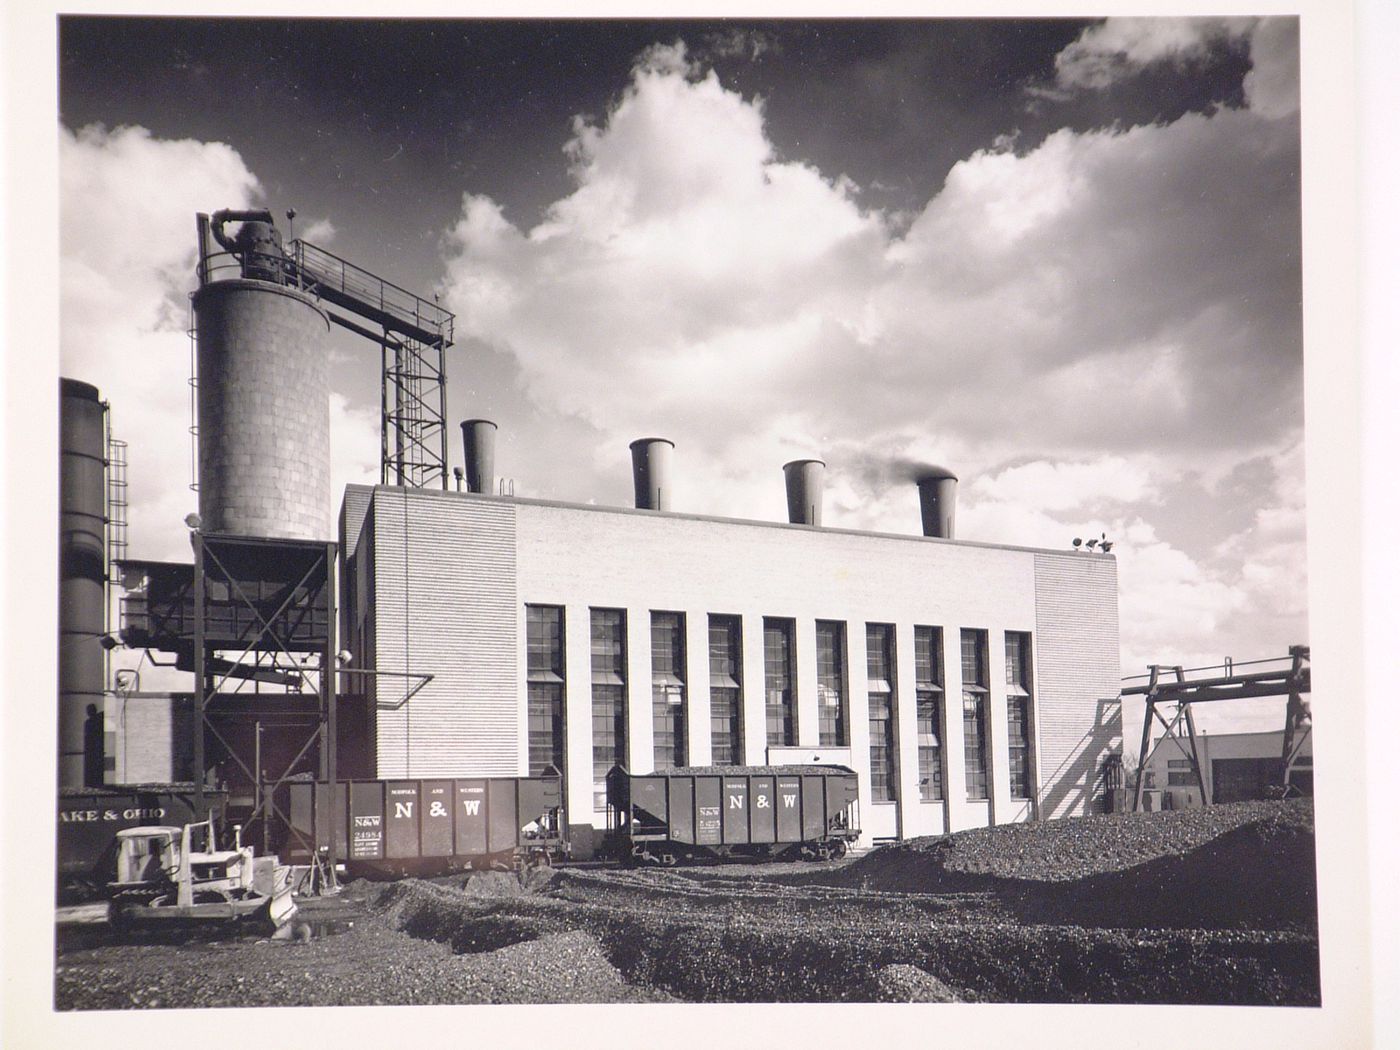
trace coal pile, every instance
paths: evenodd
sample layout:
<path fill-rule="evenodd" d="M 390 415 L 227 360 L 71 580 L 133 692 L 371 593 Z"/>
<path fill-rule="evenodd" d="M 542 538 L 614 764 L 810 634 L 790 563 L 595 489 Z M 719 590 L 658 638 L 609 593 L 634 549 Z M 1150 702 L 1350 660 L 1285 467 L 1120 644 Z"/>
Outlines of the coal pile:
<path fill-rule="evenodd" d="M 60 1009 L 165 1006 L 540 1002 L 1013 1002 L 1316 1005 L 1320 996 L 1312 810 L 1308 801 L 1224 806 L 1188 812 L 1098 817 L 972 831 L 878 849 L 856 860 L 810 864 L 725 864 L 673 869 L 577 868 L 351 884 L 333 903 L 339 936 L 314 936 L 310 943 L 233 940 L 192 943 L 59 946 L 56 1004 Z"/>
<path fill-rule="evenodd" d="M 1048 922 L 1124 928 L 1189 927 L 1316 931 L 1316 859 L 1311 799 L 1280 802 L 1253 802 L 1163 813 L 1103 815 L 1035 824 L 1007 825 L 912 841 L 876 850 L 840 871 L 822 877 L 826 883 L 908 893 L 992 892 L 1023 922 Z"/>
<path fill-rule="evenodd" d="M 985 879 L 1066 882 L 1126 869 L 1167 856 L 1184 855 L 1243 825 L 1275 825 L 1313 835 L 1311 799 L 1298 799 L 1285 802 L 1250 802 L 1166 812 L 1098 815 L 1036 823 L 1003 825 L 914 840 L 876 850 L 848 867 L 834 881 L 915 892 L 931 892 L 987 885 Z"/>

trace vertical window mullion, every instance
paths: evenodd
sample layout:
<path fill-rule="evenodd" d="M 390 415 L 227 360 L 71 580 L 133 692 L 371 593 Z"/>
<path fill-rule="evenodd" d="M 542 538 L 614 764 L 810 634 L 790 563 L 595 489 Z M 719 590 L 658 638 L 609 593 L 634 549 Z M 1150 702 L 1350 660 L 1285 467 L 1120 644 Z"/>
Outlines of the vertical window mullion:
<path fill-rule="evenodd" d="M 622 610 L 592 609 L 591 614 L 591 646 L 593 741 L 594 805 L 596 811 L 606 810 L 606 776 L 611 767 L 625 763 L 627 732 L 626 701 L 626 670 L 625 614 Z"/>
<path fill-rule="evenodd" d="M 895 744 L 893 699 L 895 676 L 893 645 L 893 626 L 884 624 L 867 624 L 867 663 L 872 801 L 894 801 L 897 795 L 897 781 L 898 777 Z"/>
<path fill-rule="evenodd" d="M 795 708 L 793 682 L 793 620 L 764 618 L 765 667 L 765 702 L 767 742 L 770 746 L 792 746 L 796 744 L 795 725 Z"/>
<path fill-rule="evenodd" d="M 1032 716 L 1029 665 L 1030 636 L 1022 632 L 1008 632 L 1005 639 L 1007 686 L 1008 758 L 1011 797 L 1025 800 L 1031 797 L 1031 753 L 1030 720 Z"/>
<path fill-rule="evenodd" d="M 816 627 L 818 684 L 819 745 L 825 747 L 843 747 L 849 744 L 845 674 L 844 624 L 838 622 L 818 621 Z"/>
<path fill-rule="evenodd" d="M 915 627 L 917 721 L 920 793 L 921 800 L 938 801 L 943 799 L 941 700 L 943 693 L 941 630 L 933 627 Z"/>
<path fill-rule="evenodd" d="M 564 768 L 564 706 L 563 609 L 555 606 L 526 606 L 527 632 L 527 746 L 529 775 L 540 775 L 550 765 L 562 773 Z"/>
<path fill-rule="evenodd" d="M 986 698 L 988 691 L 986 639 L 986 631 L 962 630 L 961 635 L 961 655 L 963 686 L 962 694 L 965 756 L 966 788 L 968 799 L 982 800 L 988 798 L 988 775 L 986 745 Z"/>
<path fill-rule="evenodd" d="M 709 621 L 711 732 L 712 762 L 717 765 L 743 764 L 741 623 L 739 617 L 712 615 Z"/>
<path fill-rule="evenodd" d="M 685 702 L 686 696 L 684 638 L 684 617 L 678 613 L 652 612 L 652 647 L 654 766 L 658 771 L 685 765 Z"/>

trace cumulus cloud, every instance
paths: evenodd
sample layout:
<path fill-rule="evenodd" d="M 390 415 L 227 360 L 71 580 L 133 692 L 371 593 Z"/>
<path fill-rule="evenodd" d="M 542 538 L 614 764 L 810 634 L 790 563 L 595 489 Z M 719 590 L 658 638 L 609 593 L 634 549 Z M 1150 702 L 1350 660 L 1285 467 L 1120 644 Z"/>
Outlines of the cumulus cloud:
<path fill-rule="evenodd" d="M 1152 65 L 1166 62 L 1180 66 L 1201 58 L 1212 48 L 1227 42 L 1248 37 L 1258 20 L 1251 18 L 1179 18 L 1119 17 L 1091 26 L 1055 57 L 1056 83 L 1065 88 L 1103 89 Z"/>
<path fill-rule="evenodd" d="M 1260 20 L 1251 39 L 1251 57 L 1254 65 L 1244 82 L 1245 97 L 1251 110 L 1266 117 L 1284 117 L 1297 113 L 1299 106 L 1299 25 L 1297 18 L 1274 18 Z"/>
<path fill-rule="evenodd" d="M 1297 422 L 1301 385 L 1296 124 L 1247 109 L 1188 115 L 1170 125 L 1056 134 L 1024 155 L 998 148 L 967 157 L 907 227 L 861 204 L 856 186 L 777 154 L 765 132 L 762 102 L 739 96 L 673 46 L 650 50 L 603 119 L 579 119 L 567 148 L 576 187 L 535 228 L 516 228 L 493 200 L 469 194 L 450 237 L 444 293 L 470 336 L 516 360 L 525 391 L 545 410 L 581 418 L 607 449 L 647 432 L 678 441 L 678 509 L 781 518 L 779 463 L 806 454 L 827 458 L 829 523 L 914 532 L 918 503 L 894 465 L 907 460 L 944 463 L 964 479 L 963 536 L 1061 548 L 1075 534 L 1116 536 L 1122 561 L 1125 652 L 1159 654 L 1162 644 L 1205 645 L 1251 601 L 1229 558 L 1164 540 L 1151 525 L 1151 508 L 1186 453 L 1215 475 L 1273 445 Z M 1120 37 L 1137 62 L 1188 51 L 1195 28 L 1177 40 Z"/>
<path fill-rule="evenodd" d="M 1033 87 L 1031 93 L 1066 99 L 1081 91 L 1103 91 L 1152 67 L 1171 66 L 1181 70 L 1228 46 L 1248 47 L 1253 67 L 1242 86 L 1250 110 L 1265 117 L 1285 117 L 1298 110 L 1298 21 L 1296 17 L 1163 18 L 1117 17 L 1089 27 L 1056 56 L 1054 85 Z"/>
<path fill-rule="evenodd" d="M 259 194 L 259 183 L 232 147 L 219 143 L 157 139 L 141 127 L 109 129 L 93 126 L 76 132 L 60 129 L 61 224 L 60 235 L 60 359 L 62 374 L 94 384 L 111 404 L 113 435 L 129 442 L 130 530 L 132 556 L 184 560 L 191 557 L 182 520 L 198 503 L 192 490 L 191 390 L 185 381 L 191 373 L 190 315 L 187 294 L 193 288 L 196 257 L 195 213 L 223 207 L 248 207 Z"/>

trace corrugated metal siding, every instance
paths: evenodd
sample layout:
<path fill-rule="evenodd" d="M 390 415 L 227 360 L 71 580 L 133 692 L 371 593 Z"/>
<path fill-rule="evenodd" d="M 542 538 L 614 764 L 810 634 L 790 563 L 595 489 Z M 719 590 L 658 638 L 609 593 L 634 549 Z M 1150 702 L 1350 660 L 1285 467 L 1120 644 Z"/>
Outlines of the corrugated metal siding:
<path fill-rule="evenodd" d="M 517 648 L 516 526 L 513 505 L 482 502 L 466 521 L 460 503 L 421 489 L 410 494 L 383 488 L 373 492 L 376 669 L 425 672 L 436 677 L 402 708 L 388 708 L 408 688 L 392 677 L 378 681 L 377 776 L 382 777 L 518 775 Z"/>
<path fill-rule="evenodd" d="M 357 551 L 362 529 L 366 520 L 374 490 L 370 486 L 350 485 L 345 489 L 340 518 L 340 543 L 343 558 L 352 558 Z"/>
<path fill-rule="evenodd" d="M 1093 811 L 1096 798 L 1101 799 L 1100 767 L 1104 755 L 1121 747 L 1121 711 L 1118 696 L 1120 675 L 1116 562 L 1112 559 L 1074 554 L 1036 554 L 1035 559 L 1036 599 L 1036 633 L 1034 645 L 1036 728 L 1042 818 L 1078 815 Z"/>

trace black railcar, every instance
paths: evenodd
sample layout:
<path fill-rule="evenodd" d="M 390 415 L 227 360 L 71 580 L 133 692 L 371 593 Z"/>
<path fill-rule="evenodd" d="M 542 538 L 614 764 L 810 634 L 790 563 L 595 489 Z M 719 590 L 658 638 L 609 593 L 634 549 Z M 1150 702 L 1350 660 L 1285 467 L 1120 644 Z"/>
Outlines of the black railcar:
<path fill-rule="evenodd" d="M 848 767 L 783 765 L 682 767 L 654 773 L 634 774 L 617 765 L 606 778 L 609 823 L 607 849 L 619 859 L 671 865 L 684 860 L 738 856 L 773 858 L 784 856 L 823 859 L 843 855 L 860 833 L 857 776 Z"/>
<path fill-rule="evenodd" d="M 561 781 L 558 775 L 531 777 L 428 778 L 415 780 L 344 781 L 337 783 L 333 805 L 328 783 L 303 781 L 287 785 L 287 823 L 278 850 L 283 859 L 296 864 L 310 864 L 332 844 L 350 875 L 387 877 L 436 874 L 471 868 L 505 868 L 552 863 L 568 851 L 561 830 Z"/>

